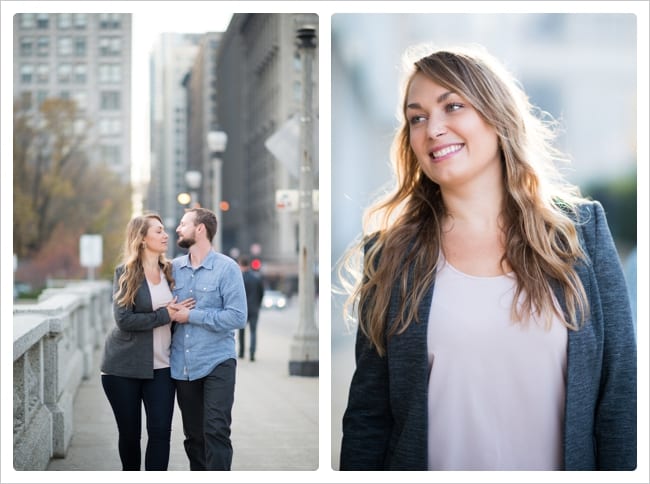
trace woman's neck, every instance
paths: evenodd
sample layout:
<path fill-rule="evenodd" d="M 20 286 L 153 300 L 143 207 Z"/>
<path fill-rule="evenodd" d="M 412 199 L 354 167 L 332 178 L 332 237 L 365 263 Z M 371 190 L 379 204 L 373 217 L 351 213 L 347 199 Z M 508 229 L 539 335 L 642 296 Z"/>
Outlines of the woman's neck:
<path fill-rule="evenodd" d="M 449 226 L 458 223 L 481 230 L 499 229 L 503 210 L 504 196 L 502 192 L 495 190 L 478 190 L 463 193 L 444 191 L 444 189 L 442 194 L 447 214 L 448 215 L 445 224 Z"/>
<path fill-rule="evenodd" d="M 149 270 L 153 271 L 159 268 L 159 258 L 158 254 L 149 253 L 145 251 L 143 255 L 142 262 L 144 270 Z"/>

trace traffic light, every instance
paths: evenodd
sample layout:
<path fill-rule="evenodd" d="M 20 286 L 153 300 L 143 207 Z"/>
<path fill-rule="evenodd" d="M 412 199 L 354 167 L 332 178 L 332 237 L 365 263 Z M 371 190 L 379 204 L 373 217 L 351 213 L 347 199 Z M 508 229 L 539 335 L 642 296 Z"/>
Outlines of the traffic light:
<path fill-rule="evenodd" d="M 251 264 L 250 265 L 252 270 L 259 271 L 261 268 L 261 260 L 258 258 L 254 258 L 251 262 Z"/>

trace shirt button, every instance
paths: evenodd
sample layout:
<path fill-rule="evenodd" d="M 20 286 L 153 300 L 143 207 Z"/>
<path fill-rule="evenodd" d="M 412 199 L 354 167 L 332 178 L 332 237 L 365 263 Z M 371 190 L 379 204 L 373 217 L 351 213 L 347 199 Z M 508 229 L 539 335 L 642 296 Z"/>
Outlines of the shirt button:
<path fill-rule="evenodd" d="M 189 348 L 188 350 L 185 351 L 188 352 L 189 352 Z"/>

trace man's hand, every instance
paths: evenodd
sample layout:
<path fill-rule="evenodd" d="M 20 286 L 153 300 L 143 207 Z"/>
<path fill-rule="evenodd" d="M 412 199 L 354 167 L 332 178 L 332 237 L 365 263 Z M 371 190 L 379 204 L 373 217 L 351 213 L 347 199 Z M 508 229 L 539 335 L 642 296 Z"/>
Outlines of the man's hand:
<path fill-rule="evenodd" d="M 189 314 L 190 310 L 194 308 L 196 304 L 195 299 L 189 298 L 179 303 L 176 302 L 176 297 L 167 305 L 167 309 L 170 315 L 170 318 L 178 323 L 187 323 L 189 319 Z"/>

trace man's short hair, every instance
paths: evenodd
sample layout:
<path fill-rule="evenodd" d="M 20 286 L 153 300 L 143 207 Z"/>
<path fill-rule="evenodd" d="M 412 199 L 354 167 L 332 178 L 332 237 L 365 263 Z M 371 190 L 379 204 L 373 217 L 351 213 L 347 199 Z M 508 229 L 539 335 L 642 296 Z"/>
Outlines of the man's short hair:
<path fill-rule="evenodd" d="M 195 225 L 204 224 L 207 234 L 207 239 L 211 242 L 215 235 L 217 230 L 218 222 L 217 224 L 216 214 L 210 210 L 205 208 L 192 208 L 185 211 L 195 213 Z"/>

